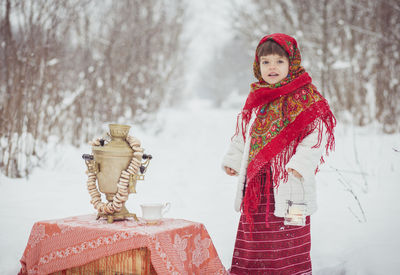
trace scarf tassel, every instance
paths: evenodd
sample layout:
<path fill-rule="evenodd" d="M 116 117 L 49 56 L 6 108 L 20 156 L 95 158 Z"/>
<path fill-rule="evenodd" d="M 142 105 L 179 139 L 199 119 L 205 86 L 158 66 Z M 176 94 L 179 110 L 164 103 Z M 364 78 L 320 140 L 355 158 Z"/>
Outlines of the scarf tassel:
<path fill-rule="evenodd" d="M 301 132 L 298 138 L 295 139 L 278 154 L 268 163 L 264 165 L 252 179 L 247 178 L 246 190 L 242 205 L 242 210 L 246 217 L 246 221 L 250 224 L 250 231 L 254 230 L 254 221 L 253 216 L 256 212 L 261 199 L 261 193 L 263 193 L 267 196 L 266 215 L 265 219 L 266 227 L 269 227 L 268 219 L 269 211 L 270 185 L 272 183 L 274 188 L 278 188 L 280 183 L 286 183 L 288 179 L 288 173 L 286 169 L 286 165 L 295 153 L 297 147 L 305 137 L 317 129 L 319 130 L 317 143 L 311 148 L 316 148 L 322 146 L 323 134 L 323 127 L 325 124 L 327 139 L 327 143 L 325 147 L 326 155 L 335 148 L 334 128 L 336 123 L 336 121 L 333 115 L 328 115 L 323 119 L 321 118 L 317 119 L 309 125 L 306 130 Z M 325 163 L 323 155 L 320 160 L 320 164 Z M 264 191 L 261 187 L 264 180 Z M 316 174 L 318 171 L 318 165 L 315 172 Z"/>

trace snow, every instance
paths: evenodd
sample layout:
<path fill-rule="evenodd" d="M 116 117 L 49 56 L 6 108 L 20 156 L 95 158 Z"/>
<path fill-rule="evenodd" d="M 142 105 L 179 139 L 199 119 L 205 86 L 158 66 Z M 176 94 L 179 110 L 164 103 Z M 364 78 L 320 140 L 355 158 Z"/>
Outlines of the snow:
<path fill-rule="evenodd" d="M 400 240 L 397 234 L 400 230 L 398 197 L 400 193 L 398 181 L 400 174 L 400 152 L 399 135 L 383 135 L 372 127 L 361 128 L 339 125 L 337 131 L 337 148 L 317 175 L 319 211 L 311 217 L 312 229 L 312 259 L 314 274 L 399 274 L 398 264 Z M 161 110 L 157 120 L 143 128 L 132 126 L 130 133 L 140 139 L 146 152 L 153 155 L 145 180 L 137 183 L 138 194 L 131 194 L 127 204 L 129 210 L 141 215 L 140 204 L 147 202 L 171 202 L 171 210 L 166 214 L 166 218 L 180 218 L 204 223 L 224 265 L 228 268 L 231 260 L 239 215 L 232 209 L 236 186 L 236 178 L 224 175 L 220 163 L 234 129 L 238 108 L 215 109 L 210 102 L 202 100 L 192 100 L 184 107 Z M 0 205 L 0 274 L 16 274 L 20 267 L 19 260 L 24 250 L 34 221 L 56 219 L 77 215 L 85 215 L 94 213 L 86 188 L 85 164 L 80 155 L 90 152 L 90 146 L 84 145 L 79 149 L 66 145 L 53 148 L 46 161 L 26 179 L 9 179 L 0 174 L 0 187 L 2 198 Z M 348 188 L 356 195 L 367 218 L 364 223 L 361 209 Z"/>

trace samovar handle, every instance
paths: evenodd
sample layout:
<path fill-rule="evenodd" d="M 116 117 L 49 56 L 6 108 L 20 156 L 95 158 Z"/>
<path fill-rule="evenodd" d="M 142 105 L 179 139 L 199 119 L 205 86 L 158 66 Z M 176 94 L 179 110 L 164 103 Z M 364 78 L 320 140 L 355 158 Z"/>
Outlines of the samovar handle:
<path fill-rule="evenodd" d="M 95 174 L 99 172 L 99 166 L 94 159 L 94 156 L 90 154 L 83 154 L 82 157 L 84 159 L 90 173 L 95 173 Z"/>
<path fill-rule="evenodd" d="M 143 154 L 142 157 L 142 159 L 146 160 L 140 167 L 140 173 L 143 174 L 146 172 L 148 166 L 151 159 L 152 159 L 152 155 L 147 154 Z"/>
<path fill-rule="evenodd" d="M 82 157 L 85 161 L 88 160 L 94 160 L 94 156 L 90 154 L 83 154 Z"/>
<path fill-rule="evenodd" d="M 150 159 L 151 160 L 152 159 L 152 155 L 144 154 L 143 154 L 142 158 L 145 159 Z"/>

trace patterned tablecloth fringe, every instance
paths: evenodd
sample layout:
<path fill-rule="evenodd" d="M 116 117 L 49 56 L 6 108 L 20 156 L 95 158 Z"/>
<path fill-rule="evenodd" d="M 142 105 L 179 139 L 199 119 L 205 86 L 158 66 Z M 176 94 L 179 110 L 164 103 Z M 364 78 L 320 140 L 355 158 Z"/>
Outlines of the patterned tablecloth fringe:
<path fill-rule="evenodd" d="M 114 275 L 127 275 L 131 274 L 134 275 L 138 274 L 145 275 L 153 275 L 157 274 L 153 267 L 151 263 L 150 252 L 147 248 L 141 248 L 137 249 L 134 249 L 119 253 L 96 260 L 84 265 L 56 272 L 50 275 L 84 275 L 91 274 Z"/>

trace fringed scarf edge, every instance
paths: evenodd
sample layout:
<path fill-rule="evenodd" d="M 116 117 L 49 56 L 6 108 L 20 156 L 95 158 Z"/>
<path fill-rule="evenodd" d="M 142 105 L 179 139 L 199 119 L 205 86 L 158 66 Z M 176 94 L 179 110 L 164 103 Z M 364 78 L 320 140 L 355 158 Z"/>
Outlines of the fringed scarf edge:
<path fill-rule="evenodd" d="M 304 71 L 299 77 L 293 80 L 287 84 L 278 88 L 271 88 L 263 87 L 259 82 L 251 84 L 251 91 L 242 110 L 237 117 L 236 128 L 235 133 L 231 139 L 238 135 L 241 130 L 244 141 L 246 138 L 246 134 L 248 125 L 250 121 L 252 114 L 257 108 L 282 96 L 289 94 L 298 89 L 311 83 L 312 81 L 311 77 Z"/>
<path fill-rule="evenodd" d="M 296 120 L 289 125 L 279 134 L 285 136 L 284 143 L 279 139 L 275 139 L 266 145 L 248 165 L 246 180 L 246 190 L 241 207 L 242 212 L 245 214 L 246 220 L 250 225 L 251 231 L 254 225 L 252 213 L 256 211 L 261 197 L 261 191 L 267 196 L 266 226 L 268 227 L 269 201 L 269 194 L 271 177 L 274 184 L 274 188 L 278 188 L 279 184 L 287 182 L 288 177 L 288 173 L 285 166 L 296 151 L 298 144 L 307 136 L 312 133 L 315 129 L 319 128 L 318 142 L 311 148 L 318 148 L 321 146 L 323 137 L 323 126 L 325 126 L 327 141 L 324 154 L 321 156 L 320 162 L 315 171 L 317 174 L 319 165 L 323 164 L 324 160 L 323 156 L 328 156 L 330 151 L 333 151 L 335 147 L 334 128 L 336 125 L 336 120 L 326 100 L 323 100 L 315 103 L 306 110 L 302 112 Z M 264 185 L 264 190 L 261 190 L 262 181 L 262 173 L 266 173 L 266 181 Z M 295 129 L 304 129 L 299 136 L 299 132 Z M 272 171 L 272 177 L 268 174 Z"/>

